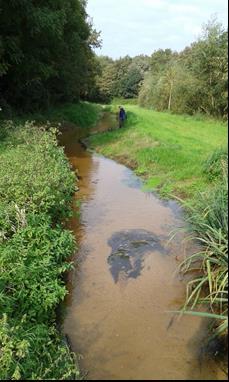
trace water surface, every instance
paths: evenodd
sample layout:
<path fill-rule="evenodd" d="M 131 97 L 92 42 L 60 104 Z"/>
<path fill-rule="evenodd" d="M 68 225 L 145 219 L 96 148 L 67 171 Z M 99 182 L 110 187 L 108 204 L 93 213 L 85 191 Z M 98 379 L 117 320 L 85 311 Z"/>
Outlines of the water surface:
<path fill-rule="evenodd" d="M 74 351 L 83 355 L 80 363 L 82 370 L 87 372 L 87 380 L 214 380 L 225 379 L 224 373 L 211 361 L 207 362 L 200 357 L 205 331 L 205 321 L 187 316 L 178 318 L 170 312 L 180 308 L 185 298 L 185 283 L 180 276 L 175 274 L 179 261 L 194 249 L 183 240 L 181 232 L 172 242 L 168 243 L 171 231 L 183 225 L 182 212 L 175 202 L 163 202 L 151 193 L 141 191 L 140 182 L 127 168 L 101 156 L 86 152 L 78 142 L 78 131 L 68 128 L 61 139 L 73 168 L 78 169 L 80 190 L 76 195 L 76 200 L 81 200 L 81 216 L 79 222 L 75 217 L 70 223 L 70 228 L 74 231 L 79 244 L 79 249 L 75 256 L 76 270 L 69 275 L 69 295 L 66 301 L 67 312 L 64 324 L 64 332 L 68 335 Z"/>

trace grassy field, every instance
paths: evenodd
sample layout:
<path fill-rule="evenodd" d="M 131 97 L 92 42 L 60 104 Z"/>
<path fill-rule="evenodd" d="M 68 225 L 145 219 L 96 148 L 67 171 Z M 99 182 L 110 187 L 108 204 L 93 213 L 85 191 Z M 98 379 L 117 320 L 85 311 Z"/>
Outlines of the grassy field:
<path fill-rule="evenodd" d="M 227 136 L 226 124 L 219 121 L 206 119 L 202 117 L 180 116 L 167 113 L 161 113 L 150 110 L 140 108 L 135 105 L 124 105 L 127 111 L 128 119 L 124 129 L 101 134 L 92 137 L 90 141 L 92 147 L 102 154 L 115 159 L 130 166 L 135 172 L 146 180 L 146 187 L 150 189 L 157 189 L 163 197 L 169 197 L 173 195 L 191 198 L 198 190 L 204 190 L 209 182 L 203 173 L 203 163 L 207 158 L 216 148 L 226 146 Z M 112 105 L 112 110 L 117 112 L 117 106 Z"/>

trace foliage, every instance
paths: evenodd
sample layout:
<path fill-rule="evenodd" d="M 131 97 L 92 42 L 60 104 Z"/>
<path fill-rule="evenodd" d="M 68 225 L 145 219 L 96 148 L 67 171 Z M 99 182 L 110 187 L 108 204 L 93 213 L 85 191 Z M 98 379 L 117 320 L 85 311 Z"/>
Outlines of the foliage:
<path fill-rule="evenodd" d="M 224 30 L 221 24 L 217 22 L 217 20 L 213 18 L 204 26 L 202 36 L 196 43 L 192 44 L 191 49 L 185 55 L 184 59 L 188 67 L 199 81 L 199 109 L 210 115 L 221 116 L 225 117 L 227 113 L 227 102 L 228 92 L 227 88 L 228 76 L 228 32 Z"/>
<path fill-rule="evenodd" d="M 217 21 L 213 19 L 204 27 L 202 35 L 197 42 L 186 48 L 179 54 L 168 49 L 155 51 L 151 57 L 151 70 L 145 78 L 144 82 L 139 94 L 139 105 L 146 106 L 160 111 L 167 110 L 177 113 L 183 113 L 194 114 L 198 112 L 202 112 L 219 117 L 226 117 L 227 111 L 227 90 L 228 72 L 227 33 Z"/>
<path fill-rule="evenodd" d="M 100 102 L 109 103 L 114 97 L 133 98 L 137 98 L 145 73 L 149 70 L 150 63 L 150 59 L 148 56 L 140 55 L 132 58 L 128 56 L 113 61 L 111 58 L 104 56 L 97 57 L 98 71 L 96 79 L 96 86 L 92 90 L 91 95 L 91 99 Z"/>
<path fill-rule="evenodd" d="M 96 125 L 99 120 L 104 109 L 101 105 L 87 102 L 81 102 L 63 104 L 58 106 L 52 107 L 41 112 L 31 113 L 27 113 L 21 116 L 21 115 L 14 112 L 13 118 L 14 122 L 20 125 L 25 124 L 37 122 L 35 123 L 41 125 L 47 125 L 47 121 L 52 124 L 56 126 L 66 123 L 71 124 L 71 123 L 85 130 L 85 132 Z M 2 127 L 0 131 L 0 138 L 5 136 L 5 129 Z"/>
<path fill-rule="evenodd" d="M 6 313 L 13 317 L 16 315 L 22 315 L 26 314 L 30 321 L 34 319 L 38 322 L 44 322 L 48 319 L 53 316 L 53 311 L 60 300 L 61 302 L 66 294 L 66 289 L 59 277 L 71 266 L 63 261 L 72 254 L 74 247 L 74 239 L 68 231 L 63 231 L 61 227 L 55 228 L 51 228 L 51 220 L 47 215 L 37 214 L 33 214 L 26 217 L 26 225 L 17 231 L 11 238 L 1 245 L 0 252 L 0 276 L 1 282 L 0 291 L 0 295 L 5 295 L 6 299 L 1 304 L 1 308 Z"/>
<path fill-rule="evenodd" d="M 1 345 L 0 368 L 0 375 L 2 380 L 51 380 L 72 380 L 79 379 L 79 373 L 76 369 L 72 356 L 62 340 L 60 339 L 59 334 L 54 326 L 47 327 L 45 324 L 35 324 L 30 322 L 25 315 L 20 319 L 10 319 L 4 314 L 0 321 L 0 341 Z"/>
<path fill-rule="evenodd" d="M 143 75 L 138 67 L 132 65 L 122 79 L 120 85 L 120 95 L 126 99 L 131 98 L 137 98 L 141 84 L 143 79 Z"/>
<path fill-rule="evenodd" d="M 199 252 L 186 259 L 181 266 L 181 270 L 186 273 L 199 271 L 197 276 L 188 283 L 187 288 L 187 298 L 182 312 L 189 312 L 190 307 L 193 314 L 199 315 L 200 313 L 193 310 L 200 306 L 204 312 L 201 315 L 217 320 L 217 325 L 216 334 L 227 334 L 228 326 L 228 187 L 227 170 L 228 164 L 224 161 L 222 172 L 222 179 L 216 184 L 214 188 L 200 195 L 194 206 L 191 210 L 189 220 L 194 230 L 197 234 L 195 238 L 201 245 L 203 249 Z M 204 304 L 210 309 L 210 313 L 205 311 Z"/>
<path fill-rule="evenodd" d="M 85 97 L 94 81 L 95 63 L 91 47 L 98 45 L 98 35 L 87 18 L 85 1 L 77 0 L 43 0 L 36 2 L 30 0 L 16 1 L 1 1 L 0 10 L 0 69 L 2 98 L 0 102 L 6 110 L 8 104 L 19 110 L 34 110 L 40 107 L 46 107 L 56 102 L 63 102 L 78 100 L 80 96 Z"/>
<path fill-rule="evenodd" d="M 170 49 L 160 49 L 154 52 L 151 57 L 142 55 L 137 56 L 132 58 L 128 56 L 115 60 L 108 57 L 101 56 L 96 58 L 97 62 L 97 74 L 95 84 L 90 93 L 90 99 L 94 101 L 108 103 L 115 98 L 133 99 L 138 97 L 140 106 L 144 106 L 155 110 L 162 111 L 168 110 L 174 113 L 189 114 L 203 113 L 209 115 L 226 118 L 227 116 L 227 101 L 228 93 L 227 89 L 228 75 L 228 44 L 227 39 L 228 33 L 216 19 L 212 18 L 203 28 L 203 32 L 199 39 L 186 48 L 181 53 L 174 52 Z"/>
<path fill-rule="evenodd" d="M 182 113 L 193 114 L 199 107 L 193 108 L 194 103 L 196 103 L 198 89 L 198 85 L 197 81 L 189 71 L 181 64 L 174 61 L 166 65 L 163 70 L 153 75 L 150 74 L 146 77 L 139 94 L 139 104 L 142 106 L 146 106 L 161 111 L 167 110 L 176 113 Z"/>
<path fill-rule="evenodd" d="M 52 129 L 45 133 L 42 129 L 37 129 L 28 123 L 23 127 L 19 127 L 16 134 L 14 132 L 11 142 L 12 146 L 1 155 L 0 160 L 0 193 L 2 201 L 7 204 L 16 203 L 19 208 L 23 208 L 27 211 L 47 213 L 59 217 L 65 209 L 64 206 L 69 203 L 71 199 L 71 195 L 74 190 L 73 181 L 73 173 L 69 172 L 67 159 L 64 156 L 62 148 L 57 147 L 55 135 L 55 130 Z M 52 168 L 52 175 L 50 178 L 50 168 Z"/>
<path fill-rule="evenodd" d="M 101 105 L 89 103 L 90 102 L 81 102 L 76 104 L 65 104 L 57 108 L 53 108 L 46 112 L 42 117 L 51 121 L 65 121 L 70 122 L 84 129 L 94 127 L 97 123 L 101 117 L 102 109 Z"/>
<path fill-rule="evenodd" d="M 62 149 L 58 147 L 56 137 L 57 131 L 49 126 L 39 128 L 31 123 L 27 123 L 23 126 L 16 126 L 8 122 L 1 125 L 2 136 L 0 156 L 0 305 L 0 379 L 8 379 L 43 380 L 50 379 L 73 379 L 79 376 L 75 364 L 69 351 L 61 339 L 54 325 L 56 307 L 64 298 L 67 292 L 62 279 L 64 272 L 70 268 L 72 264 L 67 261 L 75 247 L 75 242 L 71 233 L 63 228 L 61 222 L 65 216 L 69 215 L 72 194 L 75 190 L 75 178 Z"/>

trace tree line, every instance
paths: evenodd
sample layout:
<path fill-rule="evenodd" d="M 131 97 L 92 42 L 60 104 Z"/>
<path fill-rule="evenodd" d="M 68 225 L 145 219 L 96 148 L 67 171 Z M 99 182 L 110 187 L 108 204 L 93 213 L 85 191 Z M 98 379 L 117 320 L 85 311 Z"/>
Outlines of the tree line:
<path fill-rule="evenodd" d="M 139 105 L 161 111 L 168 110 L 175 113 L 184 113 L 193 114 L 200 112 L 219 117 L 225 117 L 227 113 L 228 53 L 228 33 L 216 19 L 211 19 L 204 27 L 199 39 L 179 53 L 170 49 L 160 49 L 154 52 L 151 56 L 139 55 L 133 58 L 128 56 L 115 60 L 109 57 L 95 55 L 92 48 L 100 46 L 100 35 L 95 31 L 86 11 L 86 0 L 10 0 L 6 1 L 0 0 L 0 106 L 6 111 L 11 108 L 24 112 L 48 107 L 54 104 L 77 101 L 83 99 L 97 102 L 108 103 L 114 98 L 121 97 L 128 99 L 134 98 L 138 100 Z"/>
<path fill-rule="evenodd" d="M 92 48 L 99 45 L 99 34 L 94 30 L 86 11 L 86 0 L 41 0 L 37 1 L 31 0 L 0 0 L 0 84 L 1 88 L 0 101 L 2 108 L 12 107 L 22 111 L 33 110 L 37 108 L 46 107 L 59 102 L 77 101 L 81 98 L 86 97 L 94 82 L 95 60 Z"/>
<path fill-rule="evenodd" d="M 203 28 L 202 33 L 199 39 L 179 53 L 168 49 L 155 51 L 151 56 L 139 56 L 132 58 L 127 56 L 114 61 L 108 57 L 97 57 L 98 69 L 96 80 L 96 84 L 91 95 L 98 101 L 108 101 L 115 97 L 133 98 L 137 98 L 140 105 L 161 111 L 168 110 L 175 113 L 184 113 L 193 114 L 200 112 L 219 117 L 225 117 L 227 114 L 227 101 L 228 93 L 227 89 L 228 77 L 228 33 L 216 19 L 212 18 Z"/>

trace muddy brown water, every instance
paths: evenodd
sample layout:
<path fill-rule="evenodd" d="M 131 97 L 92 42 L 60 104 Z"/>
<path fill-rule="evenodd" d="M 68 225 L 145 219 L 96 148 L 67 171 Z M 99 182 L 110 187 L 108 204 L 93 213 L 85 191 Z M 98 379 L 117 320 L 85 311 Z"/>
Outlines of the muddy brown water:
<path fill-rule="evenodd" d="M 86 380 L 226 380 L 225 374 L 216 363 L 200 356 L 206 329 L 204 320 L 188 316 L 178 317 L 171 312 L 179 309 L 185 299 L 185 282 L 175 273 L 180 260 L 194 249 L 184 240 L 181 232 L 174 240 L 168 242 L 172 230 L 184 225 L 181 208 L 174 202 L 163 202 L 153 194 L 141 191 L 141 182 L 124 166 L 98 155 L 87 152 L 78 142 L 81 132 L 75 128 L 67 128 L 63 133 L 61 144 L 65 146 L 66 153 L 74 168 L 79 170 L 79 192 L 75 195 L 76 200 L 81 200 L 81 219 L 73 218 L 69 224 L 76 236 L 78 243 L 78 250 L 75 256 L 75 271 L 69 275 L 69 294 L 66 300 L 66 315 L 63 326 L 63 330 L 70 340 L 73 351 L 81 355 L 80 365 L 82 371 L 87 373 Z"/>

